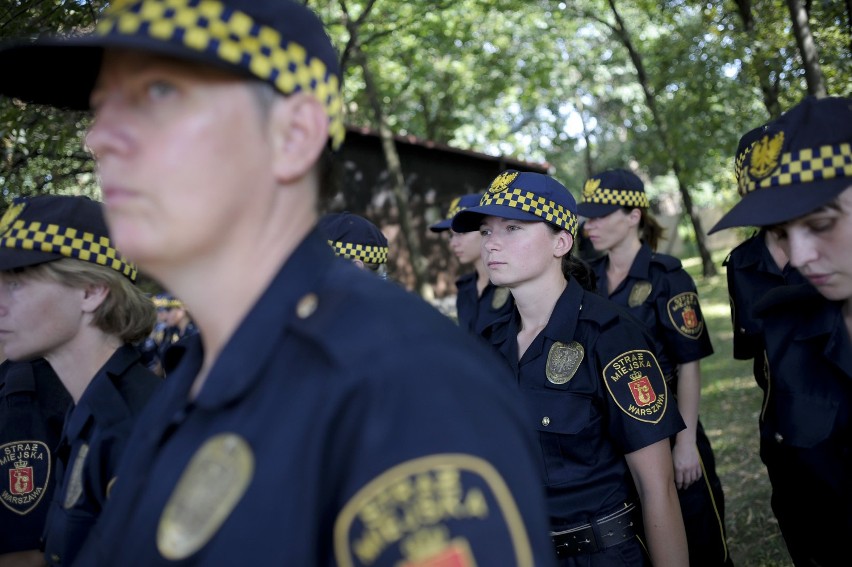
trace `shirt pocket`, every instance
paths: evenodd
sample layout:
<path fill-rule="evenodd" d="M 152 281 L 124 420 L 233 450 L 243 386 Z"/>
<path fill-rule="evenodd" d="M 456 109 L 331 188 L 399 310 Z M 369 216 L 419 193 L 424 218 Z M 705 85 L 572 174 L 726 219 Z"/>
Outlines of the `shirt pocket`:
<path fill-rule="evenodd" d="M 839 405 L 837 401 L 821 396 L 812 396 L 799 392 L 794 394 L 782 391 L 776 393 L 776 404 L 778 418 L 776 426 L 777 430 L 776 440 L 785 445 L 806 449 L 811 448 L 831 438 L 835 433 L 835 424 Z"/>
<path fill-rule="evenodd" d="M 600 436 L 600 416 L 593 412 L 592 399 L 586 396 L 555 390 L 532 391 L 530 399 L 532 414 L 538 434 L 547 484 L 554 485 L 573 483 L 582 480 L 594 462 Z M 598 440 L 593 439 L 597 431 Z"/>

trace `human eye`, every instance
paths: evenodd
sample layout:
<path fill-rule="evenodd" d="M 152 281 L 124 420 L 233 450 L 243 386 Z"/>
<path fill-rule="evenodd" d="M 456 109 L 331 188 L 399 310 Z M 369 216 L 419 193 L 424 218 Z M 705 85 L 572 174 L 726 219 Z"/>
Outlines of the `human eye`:
<path fill-rule="evenodd" d="M 487 236 L 491 234 L 491 229 L 487 227 L 481 227 L 479 231 L 482 237 L 483 236 Z"/>
<path fill-rule="evenodd" d="M 176 90 L 176 87 L 170 82 L 160 79 L 149 81 L 146 88 L 146 92 L 149 99 L 154 100 L 159 100 L 168 96 Z"/>
<path fill-rule="evenodd" d="M 835 226 L 836 219 L 830 217 L 826 218 L 819 218 L 811 219 L 808 224 L 811 231 L 815 233 L 821 233 L 829 231 Z"/>

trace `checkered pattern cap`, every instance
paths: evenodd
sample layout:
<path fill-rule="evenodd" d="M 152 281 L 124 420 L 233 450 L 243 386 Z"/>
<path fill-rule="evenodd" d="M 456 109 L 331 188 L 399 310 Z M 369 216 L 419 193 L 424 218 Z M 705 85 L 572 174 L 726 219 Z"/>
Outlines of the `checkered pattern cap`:
<path fill-rule="evenodd" d="M 577 207 L 579 215 L 588 218 L 595 218 L 605 216 L 623 207 L 647 209 L 649 205 L 642 180 L 632 172 L 624 169 L 612 169 L 595 175 L 586 180 L 583 190 L 583 200 Z"/>
<path fill-rule="evenodd" d="M 183 302 L 179 299 L 167 293 L 161 293 L 154 296 L 152 300 L 155 306 L 158 310 L 160 309 L 183 308 Z"/>
<path fill-rule="evenodd" d="M 542 174 L 509 170 L 496 177 L 482 197 L 479 204 L 456 214 L 452 221 L 452 229 L 457 232 L 469 232 L 478 230 L 484 216 L 493 216 L 517 220 L 546 222 L 566 230 L 575 238 L 578 224 L 575 200 L 567 188 L 552 177 Z"/>
<path fill-rule="evenodd" d="M 831 202 L 845 189 L 852 187 L 852 99 L 843 97 L 814 98 L 808 97 L 775 120 L 765 125 L 750 145 L 744 150 L 738 174 L 740 200 L 708 233 L 736 226 L 768 226 L 786 222 L 810 213 Z"/>
<path fill-rule="evenodd" d="M 265 81 L 284 94 L 306 91 L 324 106 L 329 117 L 330 138 L 335 149 L 342 143 L 345 134 L 338 57 L 321 22 L 311 10 L 294 0 L 113 0 L 103 14 L 94 31 L 87 35 L 67 37 L 47 37 L 31 42 L 15 42 L 0 49 L 0 94 L 32 102 L 79 110 L 88 109 L 90 93 L 98 73 L 104 47 L 117 47 L 147 51 L 208 64 Z"/>
<path fill-rule="evenodd" d="M 51 195 L 16 199 L 8 208 L 0 221 L 0 270 L 4 271 L 36 265 L 64 258 L 72 258 L 97 264 L 113 269 L 135 282 L 138 273 L 135 265 L 124 259 L 114 247 L 109 237 L 101 203 L 79 196 L 55 196 Z"/>
<path fill-rule="evenodd" d="M 429 227 L 432 232 L 441 232 L 450 230 L 454 216 L 461 211 L 478 205 L 483 193 L 476 193 L 456 197 L 451 203 L 445 218 Z"/>
<path fill-rule="evenodd" d="M 386 264 L 388 257 L 388 240 L 375 225 L 364 217 L 347 212 L 325 214 L 318 223 L 319 228 L 326 236 L 336 255 L 350 259 L 356 259 L 369 264 Z"/>

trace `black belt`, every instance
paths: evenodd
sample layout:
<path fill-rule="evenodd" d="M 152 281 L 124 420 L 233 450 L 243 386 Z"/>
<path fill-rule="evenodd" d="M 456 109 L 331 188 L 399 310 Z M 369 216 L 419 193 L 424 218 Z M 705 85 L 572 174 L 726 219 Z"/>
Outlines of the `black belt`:
<path fill-rule="evenodd" d="M 561 559 L 566 557 L 594 553 L 619 544 L 637 535 L 636 509 L 635 504 L 626 504 L 624 508 L 596 520 L 592 523 L 557 532 L 550 532 L 556 551 L 557 557 Z"/>

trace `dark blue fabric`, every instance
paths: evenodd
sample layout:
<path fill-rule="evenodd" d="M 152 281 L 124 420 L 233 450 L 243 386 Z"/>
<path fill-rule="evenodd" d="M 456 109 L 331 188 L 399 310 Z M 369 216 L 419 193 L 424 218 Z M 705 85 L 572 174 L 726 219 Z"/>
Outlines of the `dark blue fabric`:
<path fill-rule="evenodd" d="M 762 321 L 753 314 L 755 304 L 770 290 L 781 285 L 795 285 L 807 282 L 799 272 L 788 265 L 783 270 L 779 269 L 765 244 L 765 230 L 761 230 L 733 249 L 724 262 L 727 269 L 727 283 L 730 300 L 733 332 L 733 356 L 741 360 L 754 359 L 754 377 L 759 386 L 765 390 L 766 384 L 763 355 Z"/>
<path fill-rule="evenodd" d="M 70 408 L 66 419 L 57 459 L 58 488 L 51 504 L 45 529 L 45 556 L 50 565 L 68 565 L 72 563 L 91 529 L 97 520 L 106 502 L 121 454 L 128 448 L 127 441 L 136 418 L 151 396 L 162 383 L 161 379 L 141 365 L 139 352 L 129 344 L 116 351 L 89 384 L 75 407 Z M 78 498 L 68 496 L 75 491 L 73 487 L 83 487 Z M 77 465 L 77 460 L 83 447 L 86 452 Z M 79 466 L 80 474 L 73 473 L 75 466 Z"/>
<path fill-rule="evenodd" d="M 0 527 L 0 554 L 40 548 L 43 529 L 56 484 L 55 451 L 60 440 L 65 413 L 72 403 L 71 397 L 49 364 L 41 358 L 31 362 L 18 362 L 4 361 L 0 367 L 0 485 Z M 14 476 L 16 461 L 25 468 L 26 480 L 15 486 Z"/>
<path fill-rule="evenodd" d="M 768 293 L 755 309 L 756 315 L 762 318 L 768 364 L 768 396 L 761 417 L 761 456 L 767 467 L 773 490 L 772 506 L 789 551 L 796 565 L 844 565 L 849 562 L 845 552 L 852 529 L 852 417 L 852 347 L 843 316 L 841 303 L 826 300 L 809 284 L 779 287 Z"/>
<path fill-rule="evenodd" d="M 510 293 L 504 287 L 500 293 L 504 294 L 505 300 L 499 296 L 495 300 L 495 292 L 501 289 L 489 282 L 480 297 L 477 288 L 477 276 L 475 272 L 458 278 L 456 282 L 457 293 L 456 306 L 459 326 L 478 336 L 494 321 L 511 313 L 514 307 L 514 301 Z"/>
<path fill-rule="evenodd" d="M 654 340 L 661 366 L 669 381 L 675 401 L 677 393 L 677 365 L 699 360 L 713 353 L 709 333 L 698 302 L 695 283 L 676 257 L 654 252 L 643 242 L 625 279 L 612 293 L 608 294 L 607 268 L 609 259 L 606 255 L 591 263 L 598 277 L 598 292 L 625 308 L 643 324 Z M 715 468 L 715 460 L 710 442 L 699 419 L 696 431 L 696 444 L 703 469 L 702 478 L 685 489 L 677 490 L 687 535 L 691 565 L 696 567 L 732 565 L 727 547 L 724 523 L 725 507 L 722 485 Z M 694 328 L 684 330 L 682 312 L 672 308 L 673 301 L 685 294 L 696 294 L 691 308 L 695 311 Z M 645 285 L 650 284 L 650 294 L 640 303 L 631 305 L 630 298 L 635 286 L 641 282 Z"/>
<path fill-rule="evenodd" d="M 612 303 L 584 290 L 572 279 L 558 301 L 546 327 L 530 345 L 519 361 L 517 338 L 520 322 L 518 313 L 492 326 L 490 339 L 513 370 L 523 398 L 531 413 L 528 427 L 537 433 L 545 485 L 547 489 L 552 530 L 558 531 L 586 523 L 636 498 L 635 489 L 624 455 L 674 435 L 685 426 L 670 396 L 659 368 L 642 370 L 650 378 L 657 397 L 666 401 L 665 408 L 653 419 L 643 419 L 622 409 L 609 389 L 623 388 L 617 392 L 619 398 L 629 397 L 626 375 L 620 384 L 611 384 L 603 376 L 608 365 L 630 351 L 644 351 L 653 359 L 653 346 L 639 325 Z M 567 344 L 573 341 L 584 347 L 583 359 L 574 375 L 566 384 L 554 384 L 545 377 L 550 353 L 556 342 Z"/>
<path fill-rule="evenodd" d="M 556 558 L 548 536 L 544 498 L 535 465 L 534 445 L 517 405 L 511 377 L 493 353 L 419 298 L 333 255 L 324 238 L 314 231 L 293 253 L 223 349 L 194 402 L 187 396 L 203 357 L 199 334 L 180 343 L 183 355 L 140 421 L 122 465 L 113 495 L 80 560 L 80 565 L 291 565 L 320 566 L 341 564 L 360 544 L 360 555 L 348 558 L 353 565 L 391 566 L 402 561 L 403 542 L 432 528 L 465 542 L 477 565 L 502 565 L 522 547 L 534 556 L 535 565 L 552 565 Z M 217 434 L 243 440 L 254 461 L 246 490 L 229 507 L 222 523 L 186 559 L 167 560 L 158 549 L 158 528 L 165 508 L 194 455 Z M 449 516 L 445 508 L 466 493 L 487 506 L 488 514 L 474 519 L 461 512 Z M 444 462 L 446 487 L 460 486 L 461 494 L 447 493 L 443 503 L 432 501 L 434 462 Z M 398 517 L 385 517 L 378 503 L 371 515 L 357 495 L 372 494 L 377 489 L 385 502 L 398 502 Z M 376 546 L 364 546 L 365 523 L 377 514 L 390 523 Z M 422 491 L 424 508 L 407 506 L 416 486 Z M 519 529 L 529 536 L 527 544 L 508 534 Z M 420 470 L 419 481 L 409 485 L 411 470 Z M 315 311 L 304 308 L 315 299 Z"/>

